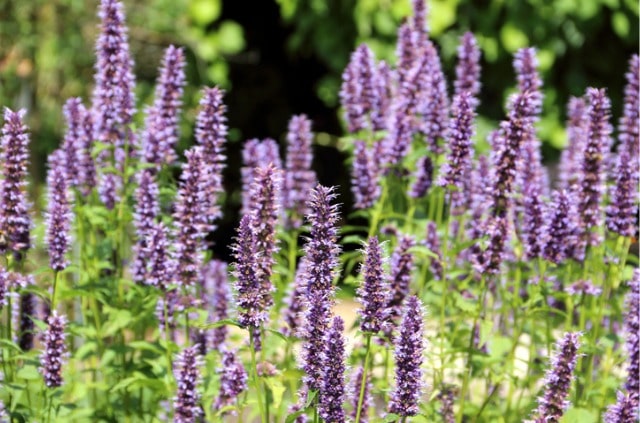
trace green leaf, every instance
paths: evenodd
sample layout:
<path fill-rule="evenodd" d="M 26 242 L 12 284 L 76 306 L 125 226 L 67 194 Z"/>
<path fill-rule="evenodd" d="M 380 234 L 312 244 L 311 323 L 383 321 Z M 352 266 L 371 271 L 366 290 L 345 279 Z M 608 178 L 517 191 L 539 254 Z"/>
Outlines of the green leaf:
<path fill-rule="evenodd" d="M 571 408 L 567 410 L 561 419 L 561 423 L 595 423 L 597 420 L 597 414 L 590 410 L 579 408 Z"/>
<path fill-rule="evenodd" d="M 131 385 L 138 380 L 138 377 L 132 376 L 134 377 L 129 377 L 122 380 L 111 388 L 110 391 L 112 392 L 116 392 L 120 390 L 125 389 Z"/>
<path fill-rule="evenodd" d="M 264 378 L 265 382 L 272 391 L 272 398 L 274 409 L 278 409 L 282 401 L 283 395 L 286 389 L 286 388 L 280 380 L 275 378 Z"/>
<path fill-rule="evenodd" d="M 41 374 L 39 373 L 37 368 L 36 367 L 31 365 L 27 365 L 20 369 L 17 373 L 17 377 L 22 379 L 29 380 L 37 380 L 42 378 Z"/>

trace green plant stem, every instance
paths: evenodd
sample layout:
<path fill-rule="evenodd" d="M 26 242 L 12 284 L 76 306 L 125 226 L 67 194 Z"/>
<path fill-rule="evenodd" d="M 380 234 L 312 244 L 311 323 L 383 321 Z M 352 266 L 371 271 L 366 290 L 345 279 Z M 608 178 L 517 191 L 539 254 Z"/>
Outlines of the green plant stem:
<path fill-rule="evenodd" d="M 249 327 L 250 346 L 251 362 L 251 369 L 253 382 L 256 390 L 256 395 L 260 413 L 262 423 L 267 423 L 268 420 L 265 414 L 264 406 L 262 398 L 261 390 L 261 386 L 257 372 L 257 366 L 255 350 L 255 346 L 253 330 L 255 328 Z"/>
<path fill-rule="evenodd" d="M 54 279 L 53 283 L 53 287 L 51 297 L 51 309 L 52 313 L 55 309 L 56 305 L 56 293 L 59 275 L 59 272 L 56 270 L 54 270 L 54 275 L 53 279 Z"/>
<path fill-rule="evenodd" d="M 360 385 L 359 397 L 357 407 L 355 423 L 359 423 L 360 421 L 365 390 L 366 386 L 366 382 L 368 374 L 370 358 L 371 350 L 371 341 L 372 333 L 366 333 L 366 350 L 364 362 L 363 366 L 363 370 L 362 379 Z"/>

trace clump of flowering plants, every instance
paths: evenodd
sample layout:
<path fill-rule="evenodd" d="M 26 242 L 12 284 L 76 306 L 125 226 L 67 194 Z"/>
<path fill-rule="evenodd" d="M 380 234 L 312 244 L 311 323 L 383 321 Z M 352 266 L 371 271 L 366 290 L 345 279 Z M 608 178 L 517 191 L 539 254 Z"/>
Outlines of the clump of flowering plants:
<path fill-rule="evenodd" d="M 345 71 L 340 95 L 347 133 L 338 143 L 350 156 L 355 212 L 342 205 L 336 188 L 323 186 L 313 169 L 313 124 L 305 115 L 292 116 L 283 150 L 274 139 L 248 140 L 244 148 L 242 211 L 235 238 L 228 243 L 233 263 L 224 263 L 211 254 L 207 240 L 222 215 L 224 196 L 225 143 L 228 131 L 223 89 L 203 88 L 193 146 L 182 153 L 177 150 L 185 74 L 184 50 L 170 45 L 163 57 L 152 106 L 135 104 L 135 82 L 122 3 L 116 0 L 101 0 L 94 95 L 89 105 L 74 97 L 65 104 L 66 135 L 48 161 L 46 213 L 37 215 L 27 193 L 30 136 L 27 111 L 4 109 L 0 155 L 0 422 L 111 421 L 414 422 L 633 422 L 638 420 L 640 272 L 630 250 L 638 229 L 638 55 L 630 57 L 623 109 L 616 132 L 606 88 L 589 88 L 568 104 L 567 143 L 557 179 L 543 166 L 536 125 L 543 111 L 543 82 L 538 72 L 535 48 L 522 49 L 514 56 L 515 90 L 506 103 L 505 117 L 485 142 L 476 135 L 477 106 L 482 103 L 480 51 L 472 32 L 461 37 L 456 70 L 444 69 L 426 24 L 427 8 L 422 0 L 413 1 L 414 16 L 398 29 L 397 62 L 393 65 L 378 60 L 367 45 L 357 47 Z M 143 128 L 131 124 L 141 109 Z"/>

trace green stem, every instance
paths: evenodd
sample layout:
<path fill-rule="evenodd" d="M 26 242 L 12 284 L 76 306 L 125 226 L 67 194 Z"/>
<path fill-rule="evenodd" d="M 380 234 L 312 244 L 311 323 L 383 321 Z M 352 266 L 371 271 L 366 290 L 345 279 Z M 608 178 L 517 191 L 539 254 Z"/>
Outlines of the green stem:
<path fill-rule="evenodd" d="M 358 401 L 356 415 L 355 423 L 359 423 L 360 421 L 365 391 L 370 359 L 371 349 L 371 340 L 372 334 L 367 332 L 366 337 L 366 352 L 363 367 L 362 379 L 360 385 L 359 399 Z"/>
<path fill-rule="evenodd" d="M 251 362 L 251 367 L 252 377 L 256 391 L 256 395 L 260 413 L 262 423 L 267 423 L 268 421 L 265 414 L 261 391 L 262 389 L 258 376 L 257 371 L 257 366 L 256 359 L 254 338 L 253 327 L 249 327 L 250 346 Z"/>

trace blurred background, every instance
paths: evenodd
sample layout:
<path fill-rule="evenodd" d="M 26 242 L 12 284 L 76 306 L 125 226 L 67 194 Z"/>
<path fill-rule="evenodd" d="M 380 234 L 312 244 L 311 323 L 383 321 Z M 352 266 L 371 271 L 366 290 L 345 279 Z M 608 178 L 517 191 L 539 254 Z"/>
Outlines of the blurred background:
<path fill-rule="evenodd" d="M 138 84 L 139 111 L 152 100 L 153 87 L 162 53 L 170 43 L 186 47 L 188 62 L 181 147 L 190 146 L 200 86 L 217 84 L 227 89 L 226 100 L 230 127 L 229 166 L 225 180 L 230 193 L 238 183 L 240 141 L 254 137 L 273 137 L 282 143 L 290 115 L 304 112 L 312 118 L 317 135 L 315 167 L 323 184 L 342 184 L 343 202 L 349 204 L 348 169 L 341 164 L 345 159 L 333 146 L 343 131 L 337 102 L 341 73 L 355 45 L 367 41 L 379 57 L 393 62 L 397 27 L 410 13 L 410 0 L 124 0 Z M 541 69 L 545 84 L 544 116 L 539 125 L 539 134 L 544 143 L 544 160 L 554 161 L 565 141 L 564 124 L 567 96 L 582 94 L 587 86 L 608 86 L 613 106 L 614 124 L 620 115 L 624 76 L 630 55 L 638 50 L 638 0 L 429 0 L 431 35 L 439 46 L 445 71 L 452 82 L 456 48 L 460 34 L 469 29 L 476 34 L 483 53 L 482 86 L 479 128 L 480 136 L 503 117 L 505 98 L 515 84 L 511 56 L 519 47 L 537 46 Z M 66 98 L 79 95 L 88 100 L 93 84 L 94 45 L 97 31 L 97 0 L 0 0 L 0 104 L 13 108 L 27 108 L 32 135 L 32 187 L 37 190 L 44 178 L 45 155 L 57 147 L 64 131 L 61 107 Z M 233 200 L 228 207 L 239 207 Z"/>

